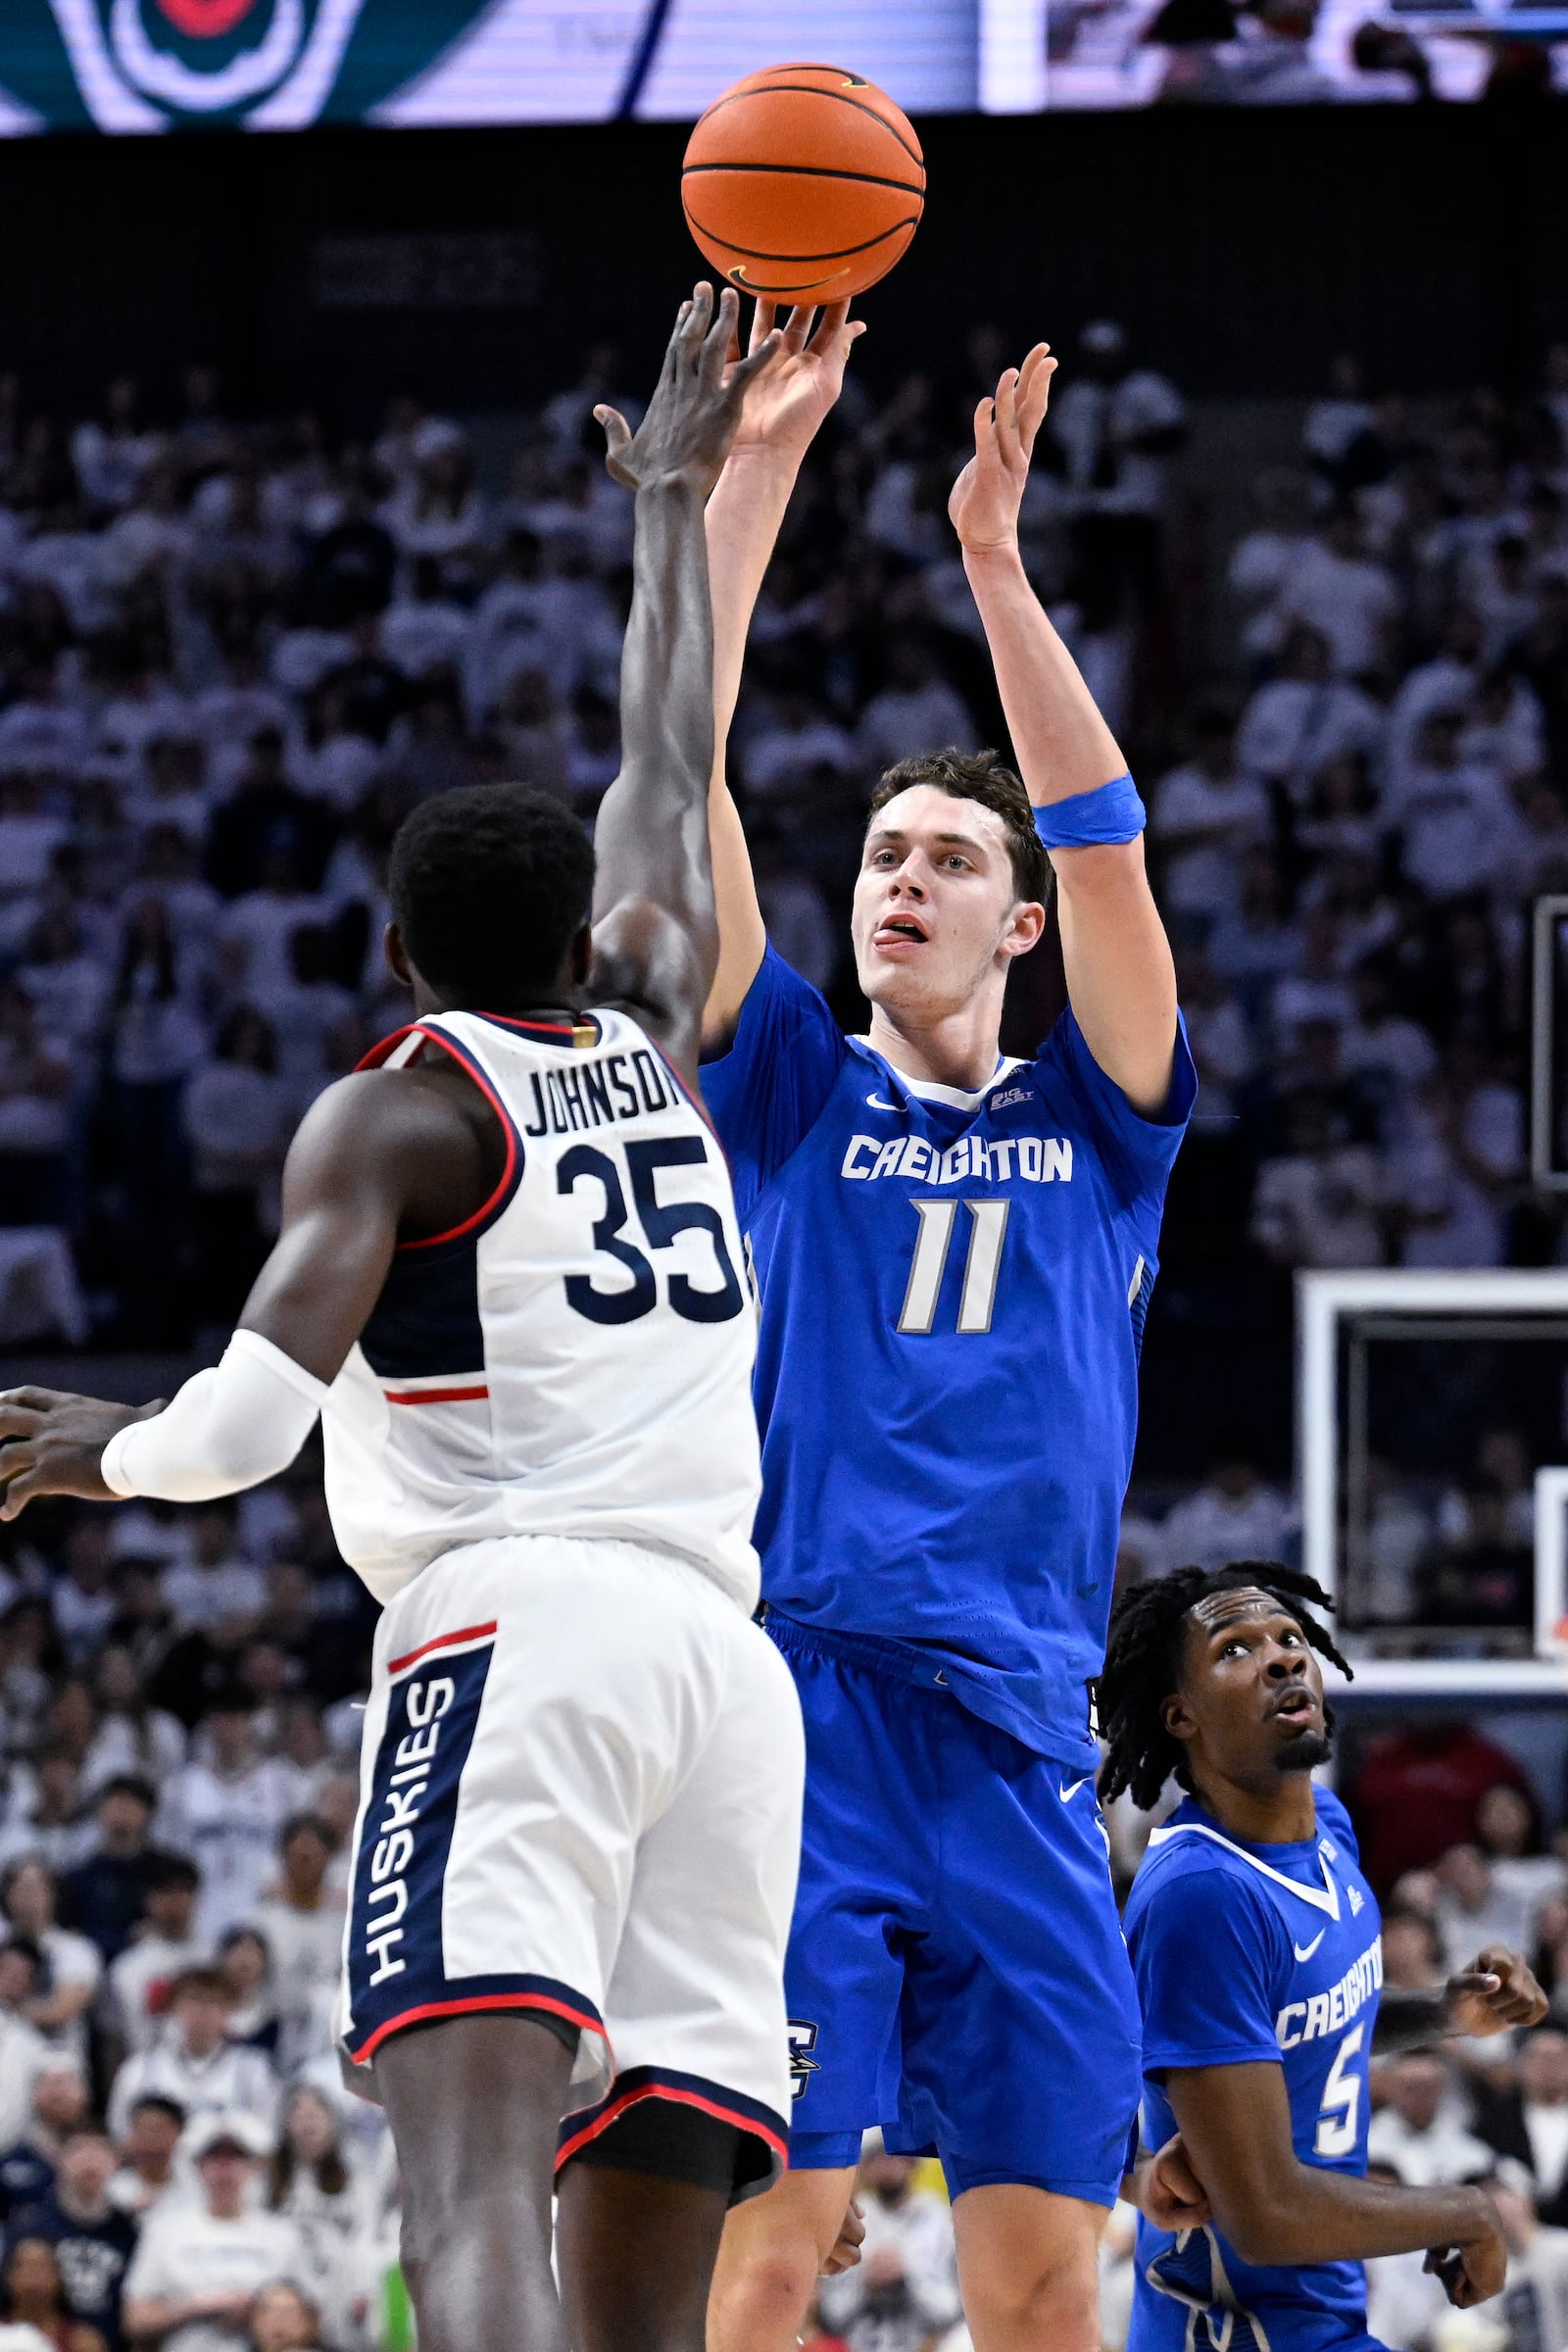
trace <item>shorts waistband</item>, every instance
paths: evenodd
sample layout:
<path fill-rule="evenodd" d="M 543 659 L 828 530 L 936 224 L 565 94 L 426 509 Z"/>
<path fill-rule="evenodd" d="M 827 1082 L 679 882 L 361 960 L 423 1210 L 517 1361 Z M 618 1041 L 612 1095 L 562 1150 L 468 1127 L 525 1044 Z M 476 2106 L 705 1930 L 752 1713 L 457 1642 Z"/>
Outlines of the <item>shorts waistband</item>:
<path fill-rule="evenodd" d="M 953 1683 L 944 1670 L 942 1658 L 882 1637 L 807 1625 L 764 1603 L 758 1613 L 760 1623 L 782 1651 L 795 1654 L 814 1653 L 843 1660 L 891 1681 L 952 1692 Z"/>

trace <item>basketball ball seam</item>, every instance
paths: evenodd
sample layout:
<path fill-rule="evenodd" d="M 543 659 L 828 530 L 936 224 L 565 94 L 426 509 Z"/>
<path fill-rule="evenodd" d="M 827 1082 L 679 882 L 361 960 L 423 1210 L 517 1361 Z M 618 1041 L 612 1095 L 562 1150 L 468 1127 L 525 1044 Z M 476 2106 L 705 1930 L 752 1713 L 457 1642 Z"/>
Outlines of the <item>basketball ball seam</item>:
<path fill-rule="evenodd" d="M 721 96 L 700 119 L 698 128 L 721 109 L 757 96 L 787 92 L 809 95 L 849 106 L 864 114 L 889 134 L 924 175 L 923 156 L 917 149 L 911 148 L 893 124 L 873 108 L 839 91 L 823 90 L 812 85 L 769 83 L 764 90 L 742 90 Z"/>
<path fill-rule="evenodd" d="M 918 225 L 919 216 L 912 216 L 892 224 L 872 237 L 849 247 L 810 253 L 772 252 L 766 249 L 749 248 L 706 226 L 687 209 L 687 220 L 693 229 L 728 251 L 771 262 L 789 262 L 810 264 L 844 259 L 867 251 L 906 228 L 910 229 Z"/>
<path fill-rule="evenodd" d="M 717 172 L 755 173 L 772 173 L 796 176 L 816 176 L 830 179 L 876 185 L 912 195 L 923 200 L 924 188 L 882 175 L 834 168 L 753 162 L 715 162 L 683 166 L 682 177 Z"/>

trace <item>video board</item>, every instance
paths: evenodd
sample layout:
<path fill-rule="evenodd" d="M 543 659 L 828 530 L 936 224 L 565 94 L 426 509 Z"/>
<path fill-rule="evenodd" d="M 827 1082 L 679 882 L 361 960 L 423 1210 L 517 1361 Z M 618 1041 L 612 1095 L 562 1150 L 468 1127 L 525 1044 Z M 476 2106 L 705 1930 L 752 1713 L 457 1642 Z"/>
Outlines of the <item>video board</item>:
<path fill-rule="evenodd" d="M 0 134 L 74 127 L 142 135 L 189 126 L 297 129 L 321 121 L 426 126 L 646 119 L 692 120 L 720 88 L 762 64 L 790 59 L 831 60 L 880 82 L 909 114 L 1121 109 L 1172 103 L 1263 105 L 1475 98 L 1498 71 L 1568 84 L 1568 8 L 1480 0 L 5 0 L 0 9 Z"/>

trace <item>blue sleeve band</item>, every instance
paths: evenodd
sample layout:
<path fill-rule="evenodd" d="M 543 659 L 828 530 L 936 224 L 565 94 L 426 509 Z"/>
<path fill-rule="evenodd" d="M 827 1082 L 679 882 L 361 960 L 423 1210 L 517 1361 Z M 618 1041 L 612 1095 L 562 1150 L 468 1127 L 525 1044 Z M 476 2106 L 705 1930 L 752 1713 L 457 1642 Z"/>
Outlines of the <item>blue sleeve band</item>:
<path fill-rule="evenodd" d="M 1046 848 L 1126 843 L 1144 831 L 1148 813 L 1129 773 L 1097 788 L 1035 809 L 1036 826 Z"/>

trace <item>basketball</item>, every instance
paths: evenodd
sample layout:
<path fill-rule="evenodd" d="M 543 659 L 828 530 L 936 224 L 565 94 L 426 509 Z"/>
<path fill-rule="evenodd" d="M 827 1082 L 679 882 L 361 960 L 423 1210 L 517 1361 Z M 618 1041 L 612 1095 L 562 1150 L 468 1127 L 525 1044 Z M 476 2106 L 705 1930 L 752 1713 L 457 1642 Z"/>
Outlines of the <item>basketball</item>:
<path fill-rule="evenodd" d="M 778 302 L 831 303 L 860 293 L 884 276 L 905 252 L 922 216 L 925 178 L 920 142 L 905 114 L 886 94 L 863 77 L 822 65 L 785 65 L 759 71 L 723 92 L 696 122 L 682 170 L 682 201 L 688 227 L 709 264 L 728 282 Z"/>

